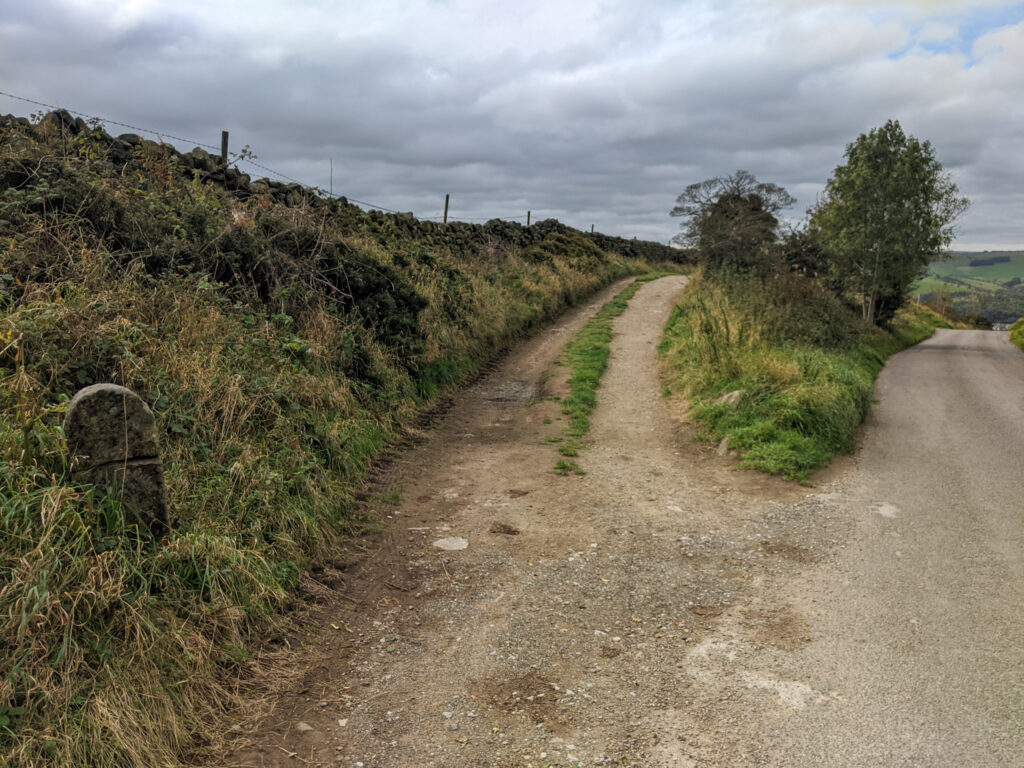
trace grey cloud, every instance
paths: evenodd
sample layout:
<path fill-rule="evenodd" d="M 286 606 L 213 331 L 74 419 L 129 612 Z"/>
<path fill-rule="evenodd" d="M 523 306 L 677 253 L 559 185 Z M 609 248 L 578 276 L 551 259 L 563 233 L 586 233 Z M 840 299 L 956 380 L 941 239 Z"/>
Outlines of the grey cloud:
<path fill-rule="evenodd" d="M 8 91 L 213 143 L 229 128 L 234 148 L 250 143 L 265 164 L 326 189 L 330 157 L 334 159 L 334 191 L 426 216 L 439 215 L 445 191 L 454 194 L 454 211 L 465 217 L 496 215 L 557 215 L 572 225 L 666 241 L 679 227 L 666 213 L 685 184 L 743 168 L 790 189 L 799 199 L 791 214 L 800 219 L 856 135 L 895 116 L 912 134 L 933 140 L 941 160 L 976 203 L 962 225 L 962 242 L 1024 246 L 1017 181 L 1021 174 L 1023 25 L 980 38 L 971 55 L 931 53 L 911 46 L 931 13 L 918 3 L 890 6 L 882 23 L 872 14 L 883 5 L 672 1 L 537 3 L 495 8 L 487 3 L 281 3 L 275 17 L 271 5 L 157 3 L 131 20 L 109 21 L 110 5 L 41 0 L 9 7 L 0 23 L 0 60 Z M 953 3 L 933 17 L 949 26 L 961 10 Z M 0 111 L 27 111 L 8 101 Z"/>

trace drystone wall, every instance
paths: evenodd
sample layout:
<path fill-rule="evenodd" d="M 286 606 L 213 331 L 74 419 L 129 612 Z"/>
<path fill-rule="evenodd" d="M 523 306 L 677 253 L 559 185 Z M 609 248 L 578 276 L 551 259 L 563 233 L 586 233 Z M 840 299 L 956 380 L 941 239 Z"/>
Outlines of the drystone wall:
<path fill-rule="evenodd" d="M 495 241 L 525 249 L 542 241 L 552 233 L 577 231 L 553 219 L 540 221 L 528 227 L 517 222 L 495 219 L 482 224 L 458 222 L 443 223 L 419 220 L 411 213 L 388 213 L 373 210 L 366 212 L 342 198 L 326 198 L 303 185 L 262 178 L 254 179 L 234 166 L 222 164 L 220 158 L 199 147 L 183 153 L 173 147 L 129 133 L 111 137 L 101 126 L 94 126 L 64 110 L 56 110 L 43 117 L 41 124 L 71 137 L 87 131 L 107 147 L 111 161 L 120 164 L 130 163 L 140 148 L 166 153 L 182 174 L 196 177 L 206 183 L 219 184 L 241 199 L 264 194 L 287 206 L 327 206 L 343 221 L 351 223 L 353 229 L 362 231 L 368 227 L 379 232 L 406 235 L 428 247 L 443 248 L 464 255 L 474 255 Z M 596 232 L 580 232 L 602 250 L 628 258 L 689 263 L 693 260 L 691 252 L 650 241 L 615 237 Z M 17 124 L 27 129 L 33 126 L 27 118 L 6 115 L 0 121 Z"/>

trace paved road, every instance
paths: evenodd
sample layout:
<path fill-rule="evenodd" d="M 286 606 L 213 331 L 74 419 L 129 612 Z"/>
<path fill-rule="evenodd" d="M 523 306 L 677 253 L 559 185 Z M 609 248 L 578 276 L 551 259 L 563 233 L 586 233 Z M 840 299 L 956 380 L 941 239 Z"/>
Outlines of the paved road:
<path fill-rule="evenodd" d="M 760 735 L 769 742 L 765 764 L 791 766 L 1024 766 L 1024 354 L 1009 344 L 1001 332 L 940 330 L 932 339 L 893 358 L 877 383 L 877 398 L 855 470 L 841 483 L 834 502 L 858 521 L 853 535 L 833 566 L 811 570 L 793 590 L 792 599 L 810 619 L 812 643 L 786 660 L 786 672 L 825 697 L 770 724 Z"/>

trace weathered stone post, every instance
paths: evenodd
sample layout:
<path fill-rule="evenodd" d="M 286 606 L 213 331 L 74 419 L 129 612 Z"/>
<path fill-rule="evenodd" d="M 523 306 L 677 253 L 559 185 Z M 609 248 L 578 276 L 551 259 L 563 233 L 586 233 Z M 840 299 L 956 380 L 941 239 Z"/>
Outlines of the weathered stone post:
<path fill-rule="evenodd" d="M 126 514 L 126 523 L 137 522 L 143 530 L 149 529 L 156 538 L 168 531 L 168 509 L 155 422 L 152 412 L 142 399 L 129 389 L 113 384 L 97 384 L 81 389 L 69 404 L 64 424 L 65 435 L 71 460 L 72 476 L 75 481 L 115 488 Z"/>

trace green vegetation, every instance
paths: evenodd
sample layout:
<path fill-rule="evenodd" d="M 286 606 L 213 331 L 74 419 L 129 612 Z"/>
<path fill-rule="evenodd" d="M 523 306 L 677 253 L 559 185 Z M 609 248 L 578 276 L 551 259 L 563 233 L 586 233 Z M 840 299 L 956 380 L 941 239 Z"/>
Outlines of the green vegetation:
<path fill-rule="evenodd" d="M 568 424 L 565 429 L 565 434 L 570 437 L 582 437 L 589 429 L 589 417 L 596 405 L 596 389 L 607 364 L 612 333 L 613 320 L 625 311 L 629 301 L 640 287 L 640 282 L 634 281 L 603 306 L 566 347 L 559 362 L 572 370 L 569 382 L 570 393 L 562 401 L 562 413 L 568 417 Z"/>
<path fill-rule="evenodd" d="M 748 171 L 740 170 L 728 176 L 711 178 L 688 186 L 678 197 L 670 215 L 684 218 L 676 241 L 695 250 L 700 265 L 706 274 L 726 272 L 758 273 L 771 266 L 771 261 L 764 258 L 766 247 L 776 241 L 776 231 L 779 223 L 776 214 L 793 205 L 795 199 L 784 189 L 775 184 L 758 182 Z"/>
<path fill-rule="evenodd" d="M 741 454 L 741 465 L 805 482 L 812 471 L 854 447 L 854 432 L 869 410 L 874 380 L 889 355 L 930 335 L 945 319 L 928 308 L 901 308 L 909 288 L 932 258 L 952 241 L 952 224 L 968 205 L 935 157 L 931 145 L 905 135 L 896 121 L 861 136 L 846 148 L 846 163 L 836 168 L 807 228 L 782 234 L 775 214 L 793 202 L 783 188 L 760 182 L 744 171 L 688 186 L 670 214 L 686 217 L 681 240 L 694 248 L 703 278 L 690 284 L 669 322 L 661 349 L 668 363 L 666 393 L 684 395 L 709 439 L 722 440 Z"/>
<path fill-rule="evenodd" d="M 1024 318 L 1021 318 L 1012 325 L 1009 330 L 1009 340 L 1021 349 L 1024 350 Z"/>
<path fill-rule="evenodd" d="M 573 474 L 581 476 L 587 474 L 575 461 L 567 460 L 558 460 L 554 466 L 554 472 L 559 475 L 566 476 Z"/>
<path fill-rule="evenodd" d="M 334 554 L 343 538 L 372 529 L 374 521 L 360 516 L 354 495 L 375 455 L 398 436 L 430 398 L 457 384 L 497 351 L 613 279 L 648 268 L 598 248 L 594 239 L 550 221 L 527 228 L 503 222 L 449 227 L 378 213 L 291 189 L 286 206 L 262 185 L 231 192 L 210 175 L 186 168 L 166 146 L 143 143 L 127 149 L 98 129 L 69 125 L 50 116 L 37 126 L 0 120 L 0 653 L 0 764 L 7 766 L 171 766 L 222 737 L 217 716 L 231 705 L 235 679 L 264 639 L 276 636 L 271 624 L 306 567 Z M 160 430 L 174 529 L 160 541 L 123 536 L 123 512 L 106 490 L 68 482 L 61 422 L 68 400 L 79 387 L 104 380 L 128 386 L 150 403 Z"/>
<path fill-rule="evenodd" d="M 960 196 L 957 188 L 940 164 L 930 143 L 906 135 L 897 121 L 891 120 L 846 146 L 846 162 L 835 169 L 819 205 L 813 210 L 809 230 L 815 245 L 821 250 L 823 271 L 831 288 L 859 301 L 863 319 L 886 326 L 909 294 L 910 286 L 921 277 L 929 264 L 952 243 L 954 222 L 968 208 L 968 200 Z"/>
<path fill-rule="evenodd" d="M 570 440 L 558 447 L 558 452 L 565 456 L 577 456 L 581 446 L 577 439 L 586 434 L 590 426 L 589 418 L 596 404 L 596 389 L 607 366 L 614 320 L 624 312 L 629 302 L 644 282 L 648 282 L 671 273 L 667 272 L 650 272 L 639 277 L 604 305 L 565 348 L 558 363 L 571 368 L 569 383 L 570 392 L 562 401 L 562 413 L 568 417 L 568 423 L 564 431 Z M 556 470 L 567 462 L 559 461 Z"/>
<path fill-rule="evenodd" d="M 796 274 L 779 275 L 769 287 L 757 278 L 734 278 L 726 283 L 704 279 L 691 281 L 667 327 L 661 351 L 669 365 L 668 391 L 687 398 L 708 439 L 719 440 L 729 436 L 729 446 L 740 453 L 742 466 L 806 482 L 811 471 L 826 464 L 837 454 L 854 450 L 853 433 L 866 414 L 872 399 L 873 382 L 888 356 L 931 335 L 935 328 L 949 326 L 927 308 L 900 309 L 889 332 L 867 324 L 813 280 Z M 721 396 L 732 393 L 736 401 Z"/>
<path fill-rule="evenodd" d="M 997 288 L 1005 282 L 1017 278 L 1024 280 L 1024 252 L 1014 251 L 986 253 L 955 252 L 949 259 L 929 264 L 928 272 L 938 278 L 955 278 L 973 280 L 987 284 L 992 289 Z"/>

